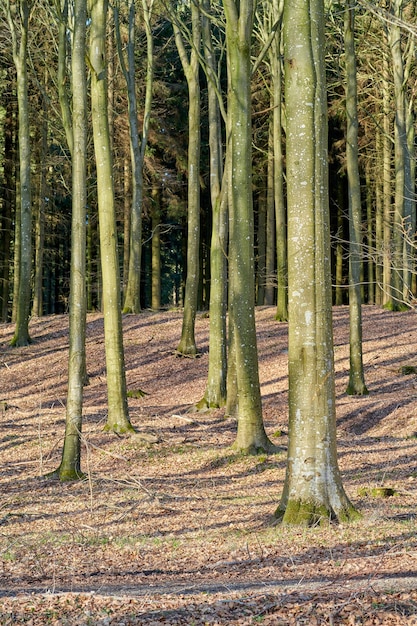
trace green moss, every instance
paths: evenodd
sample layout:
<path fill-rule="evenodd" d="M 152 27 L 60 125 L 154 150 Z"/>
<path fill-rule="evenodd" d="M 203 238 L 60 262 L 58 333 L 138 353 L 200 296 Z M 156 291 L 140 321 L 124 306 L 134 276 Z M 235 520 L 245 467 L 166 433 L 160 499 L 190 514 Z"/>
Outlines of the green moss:
<path fill-rule="evenodd" d="M 116 424 L 111 425 L 107 424 L 106 424 L 103 429 L 106 432 L 113 432 L 118 435 L 129 435 L 135 433 L 136 431 L 135 429 L 131 424 L 127 426 L 123 425 L 123 426 Z"/>
<path fill-rule="evenodd" d="M 329 523 L 329 521 L 350 522 L 361 518 L 361 514 L 351 505 L 344 508 L 336 514 L 333 510 L 324 505 L 313 502 L 298 500 L 289 500 L 284 510 L 281 504 L 275 512 L 275 516 L 281 521 L 283 525 L 292 525 L 306 527 L 311 527 Z"/>
<path fill-rule="evenodd" d="M 143 397 L 147 395 L 147 393 L 141 389 L 132 389 L 134 390 L 129 390 L 127 393 L 127 397 L 131 398 L 135 398 L 138 399 Z"/>
<path fill-rule="evenodd" d="M 392 488 L 386 487 L 377 487 L 371 488 L 363 487 L 358 490 L 358 495 L 362 497 L 381 498 L 386 498 L 398 495 L 398 491 Z"/>
<path fill-rule="evenodd" d="M 407 365 L 399 368 L 399 373 L 402 375 L 406 375 L 417 374 L 417 367 L 415 366 Z"/>

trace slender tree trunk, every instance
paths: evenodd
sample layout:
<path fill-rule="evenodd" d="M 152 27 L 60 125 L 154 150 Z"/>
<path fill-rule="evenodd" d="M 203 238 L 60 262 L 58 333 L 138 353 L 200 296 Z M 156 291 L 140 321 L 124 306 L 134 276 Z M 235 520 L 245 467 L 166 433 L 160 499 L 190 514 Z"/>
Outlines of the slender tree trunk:
<path fill-rule="evenodd" d="M 222 144 L 220 108 L 217 93 L 218 78 L 216 72 L 216 60 L 212 42 L 211 25 L 208 16 L 210 8 L 210 0 L 205 0 L 203 4 L 204 12 L 202 19 L 202 33 L 204 53 L 207 70 L 208 82 L 209 149 L 210 153 L 210 192 L 212 212 L 212 230 L 210 254 L 210 274 L 211 278 L 210 297 L 209 358 L 207 384 L 203 398 L 196 405 L 196 409 L 213 408 L 223 406 L 226 401 L 227 359 L 226 349 L 227 343 L 226 323 L 227 293 L 226 283 L 227 279 L 227 175 L 223 177 L 222 164 Z"/>
<path fill-rule="evenodd" d="M 391 236 L 392 222 L 391 200 L 392 196 L 391 171 L 392 149 L 391 140 L 392 126 L 391 122 L 390 99 L 389 68 L 387 54 L 383 56 L 383 77 L 382 84 L 383 106 L 383 201 L 384 205 L 383 220 L 383 305 L 390 310 L 393 306 L 393 302 L 391 285 L 392 279 L 392 240 Z"/>
<path fill-rule="evenodd" d="M 327 106 L 324 52 L 324 0 L 292 0 L 284 9 L 285 71 L 285 95 L 287 115 L 287 163 L 289 270 L 289 439 L 287 471 L 282 498 L 276 514 L 284 523 L 306 525 L 334 518 L 347 520 L 355 516 L 355 511 L 343 490 L 337 462 L 332 326 L 327 144 Z"/>
<path fill-rule="evenodd" d="M 265 270 L 265 292 L 263 304 L 270 305 L 274 305 L 274 282 L 276 251 L 275 232 L 276 234 L 275 219 L 275 214 L 274 163 L 274 157 L 273 148 L 274 144 L 273 131 L 273 118 L 270 120 L 269 133 L 268 163 L 267 166 L 267 183 L 266 206 L 266 231 Z"/>
<path fill-rule="evenodd" d="M 200 133 L 200 107 L 199 60 L 198 56 L 201 42 L 201 17 L 198 3 L 191 3 L 193 48 L 188 59 L 179 27 L 173 22 L 176 43 L 187 81 L 189 97 L 188 150 L 188 218 L 187 241 L 187 271 L 184 300 L 184 311 L 181 338 L 177 350 L 178 355 L 196 356 L 197 352 L 195 337 L 195 320 L 198 303 L 198 292 L 200 273 L 200 148 L 201 144 Z"/>
<path fill-rule="evenodd" d="M 349 300 L 350 322 L 350 369 L 347 393 L 351 395 L 363 395 L 368 393 L 364 377 L 362 351 L 362 314 L 361 309 L 362 303 L 360 282 L 362 238 L 361 229 L 362 224 L 358 145 L 357 87 L 356 58 L 354 40 L 354 1 L 346 0 L 344 32 L 346 68 L 346 111 L 347 121 L 346 152 L 349 204 Z"/>
<path fill-rule="evenodd" d="M 377 128 L 376 139 L 376 145 L 377 165 L 375 169 L 375 247 L 373 251 L 375 262 L 375 279 L 376 283 L 375 290 L 375 304 L 383 305 L 383 248 L 384 244 L 383 239 L 383 188 L 380 163 L 380 158 L 382 143 L 381 132 Z"/>
<path fill-rule="evenodd" d="M 91 84 L 91 98 L 94 144 L 96 162 L 100 241 L 101 268 L 107 378 L 108 406 L 108 416 L 105 429 L 120 433 L 125 433 L 133 430 L 128 414 L 120 300 L 120 283 L 117 247 L 113 178 L 108 119 L 105 53 L 107 4 L 107 0 L 89 0 L 91 18 L 90 35 L 90 62 L 92 67 Z"/>
<path fill-rule="evenodd" d="M 83 389 L 86 379 L 86 360 L 85 347 L 87 298 L 86 293 L 86 224 L 87 189 L 86 173 L 87 169 L 87 85 L 85 61 L 86 47 L 86 31 L 87 13 L 86 0 L 74 0 L 74 27 L 72 57 L 72 130 L 71 134 L 72 152 L 72 210 L 71 243 L 70 299 L 69 312 L 69 351 L 68 384 L 65 435 L 60 467 L 53 473 L 62 481 L 76 480 L 83 477 L 81 469 L 81 442 Z"/>
<path fill-rule="evenodd" d="M 152 277 L 151 292 L 151 308 L 156 311 L 161 308 L 161 247 L 160 224 L 161 220 L 160 191 L 157 187 L 152 190 L 152 246 L 151 273 Z"/>
<path fill-rule="evenodd" d="M 143 0 L 142 4 L 147 38 L 147 67 L 145 103 L 143 117 L 142 138 L 140 137 L 137 108 L 135 65 L 136 12 L 135 0 L 129 0 L 129 15 L 127 53 L 127 66 L 124 59 L 120 31 L 118 2 L 115 6 L 115 21 L 117 36 L 119 56 L 127 86 L 129 122 L 129 131 L 132 177 L 132 199 L 130 223 L 130 245 L 127 283 L 123 309 L 123 313 L 139 313 L 141 309 L 140 298 L 141 275 L 142 239 L 143 174 L 144 159 L 148 139 L 152 97 L 153 73 L 153 40 L 150 22 L 153 1 Z"/>
<path fill-rule="evenodd" d="M 30 162 L 30 132 L 28 94 L 27 55 L 27 44 L 29 13 L 29 8 L 27 0 L 21 0 L 15 13 L 19 13 L 20 27 L 20 40 L 19 42 L 15 20 L 17 16 L 12 12 L 10 0 L 7 0 L 7 17 L 12 38 L 13 57 L 16 69 L 17 79 L 19 153 L 20 171 L 20 227 L 18 235 L 20 249 L 18 290 L 16 312 L 16 327 L 14 336 L 11 343 L 14 346 L 24 346 L 30 344 L 29 329 L 29 324 L 31 297 L 32 239 L 31 173 Z"/>
<path fill-rule="evenodd" d="M 132 192 L 131 187 L 131 164 L 127 158 L 124 160 L 124 202 L 123 239 L 123 264 L 122 285 L 123 297 L 125 300 L 127 286 L 129 265 L 130 251 L 131 223 L 131 204 L 130 200 Z"/>
<path fill-rule="evenodd" d="M 375 259 L 372 252 L 375 248 L 375 234 L 374 223 L 375 223 L 373 207 L 374 191 L 375 186 L 371 175 L 369 163 L 365 167 L 366 195 L 367 227 L 367 259 L 368 281 L 368 295 L 367 304 L 375 304 Z"/>
<path fill-rule="evenodd" d="M 410 162 L 407 141 L 406 114 L 406 99 L 404 79 L 404 67 L 401 46 L 401 28 L 396 22 L 389 25 L 389 40 L 392 58 L 394 83 L 395 109 L 394 135 L 395 141 L 395 208 L 393 234 L 394 258 L 394 265 L 392 273 L 392 283 L 393 309 L 401 309 L 401 302 L 409 300 L 409 287 L 410 281 L 408 265 L 408 252 L 407 239 L 404 235 L 408 231 L 410 223 Z M 400 20 L 402 15 L 403 0 L 393 0 L 393 15 Z"/>
<path fill-rule="evenodd" d="M 265 189 L 261 190 L 258 196 L 257 209 L 258 217 L 256 233 L 256 245 L 257 243 L 256 258 L 255 287 L 256 296 L 255 299 L 257 305 L 262 306 L 265 302 L 265 293 L 267 276 L 266 263 L 266 236 L 267 208 L 267 190 L 265 186 Z M 266 178 L 268 177 L 268 173 L 266 173 Z"/>
<path fill-rule="evenodd" d="M 3 130 L 4 134 L 4 193 L 2 215 L 0 221 L 1 234 L 0 239 L 0 249 L 2 264 L 0 279 L 1 283 L 0 288 L 0 320 L 4 322 L 8 321 L 9 315 L 10 268 L 13 266 L 11 255 L 12 229 L 13 221 L 12 217 L 15 204 L 15 190 L 15 127 L 16 127 L 13 102 L 12 97 L 8 94 L 5 107 L 6 111 Z"/>
<path fill-rule="evenodd" d="M 58 70 L 57 74 L 58 84 L 58 95 L 60 106 L 61 118 L 69 150 L 72 155 L 73 149 L 73 132 L 71 110 L 67 86 L 67 73 L 66 69 L 68 56 L 67 52 L 68 42 L 68 0 L 55 0 L 55 5 L 59 16 L 58 29 Z"/>
<path fill-rule="evenodd" d="M 253 206 L 252 202 L 251 107 L 250 81 L 251 73 L 251 42 L 254 6 L 252 0 L 242 0 L 239 4 L 233 0 L 225 0 L 224 5 L 226 20 L 226 33 L 230 87 L 228 101 L 228 110 L 231 138 L 228 147 L 231 151 L 230 155 L 231 179 L 229 212 L 230 220 L 229 272 L 232 277 L 230 286 L 229 313 L 233 330 L 233 342 L 235 357 L 238 407 L 238 429 L 234 448 L 253 453 L 275 449 L 266 435 L 263 423 L 258 367 L 257 347 L 254 308 L 254 260 L 253 256 L 254 228 Z"/>
<path fill-rule="evenodd" d="M 343 233 L 344 220 L 342 207 L 344 202 L 342 181 L 338 178 L 337 189 L 337 203 L 336 207 L 337 213 L 337 239 L 335 257 L 336 255 L 335 264 L 335 302 L 336 306 L 341 306 L 344 302 L 344 291 L 343 284 L 344 280 L 343 261 L 344 252 Z"/>
<path fill-rule="evenodd" d="M 47 195 L 47 187 L 46 170 L 44 166 L 48 148 L 48 109 L 46 99 L 47 98 L 43 97 L 43 105 L 41 127 L 41 135 L 39 178 L 39 194 L 36 218 L 35 223 L 35 252 L 34 275 L 33 300 L 32 311 L 34 316 L 42 316 L 43 312 L 43 273 L 44 265 L 43 261 L 44 255 L 45 229 L 45 203 Z"/>
<path fill-rule="evenodd" d="M 274 192 L 276 239 L 277 269 L 277 303 L 276 320 L 281 321 L 288 321 L 288 286 L 287 263 L 287 221 L 283 187 L 284 173 L 282 142 L 282 89 L 281 38 L 283 8 L 284 4 L 283 0 L 272 3 L 272 22 L 278 24 L 274 38 L 271 44 L 270 55 L 270 61 L 273 95 L 273 135 L 274 173 Z"/>

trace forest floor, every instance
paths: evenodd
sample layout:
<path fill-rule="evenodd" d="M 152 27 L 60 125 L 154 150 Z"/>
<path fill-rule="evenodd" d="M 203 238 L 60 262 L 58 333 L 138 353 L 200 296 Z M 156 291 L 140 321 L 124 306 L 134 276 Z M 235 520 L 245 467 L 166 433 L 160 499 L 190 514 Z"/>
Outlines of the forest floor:
<path fill-rule="evenodd" d="M 82 466 L 86 480 L 62 484 L 42 477 L 59 466 L 64 430 L 68 352 L 68 316 L 51 316 L 30 320 L 31 346 L 11 349 L 12 325 L 0 324 L 0 554 L 0 624 L 120 625 L 137 624 L 245 624 L 292 625 L 417 624 L 417 376 L 400 368 L 417 366 L 417 321 L 416 312 L 391 313 L 376 307 L 364 307 L 364 363 L 369 396 L 346 396 L 349 364 L 347 307 L 334 308 L 335 355 L 339 461 L 346 492 L 364 516 L 354 524 L 328 524 L 308 529 L 277 526 L 273 516 L 281 495 L 287 454 L 243 456 L 232 451 L 237 424 L 221 412 L 190 413 L 189 408 L 204 395 L 208 360 L 208 318 L 200 313 L 195 324 L 200 359 L 179 358 L 174 355 L 181 331 L 181 311 L 145 312 L 123 318 L 128 389 L 147 392 L 143 398 L 129 398 L 130 417 L 139 434 L 127 438 L 103 432 L 106 416 L 106 387 L 102 315 L 88 315 L 87 341 L 89 384 L 85 389 Z M 260 307 L 256 313 L 265 426 L 272 441 L 287 445 L 287 325 L 275 322 L 273 307 Z M 392 488 L 392 497 L 375 497 L 375 487 Z"/>

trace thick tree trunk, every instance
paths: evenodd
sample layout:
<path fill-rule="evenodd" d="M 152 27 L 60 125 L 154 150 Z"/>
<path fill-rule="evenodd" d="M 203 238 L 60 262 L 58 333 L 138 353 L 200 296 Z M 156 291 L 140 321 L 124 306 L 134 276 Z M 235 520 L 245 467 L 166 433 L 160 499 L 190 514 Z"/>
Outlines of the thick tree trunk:
<path fill-rule="evenodd" d="M 120 433 L 125 433 L 134 430 L 130 422 L 128 414 L 120 300 L 120 284 L 113 183 L 112 160 L 109 136 L 105 55 L 107 0 L 89 0 L 91 16 L 90 47 L 90 61 L 92 66 L 91 85 L 91 98 L 94 144 L 96 163 L 100 242 L 101 269 L 107 379 L 108 405 L 108 416 L 105 429 Z"/>
<path fill-rule="evenodd" d="M 285 73 L 285 93 L 287 116 L 287 160 L 289 271 L 289 441 L 287 471 L 282 498 L 276 514 L 284 523 L 308 525 L 332 518 L 347 520 L 355 516 L 355 511 L 343 490 L 337 462 L 332 327 L 327 146 L 327 108 L 324 55 L 324 0 L 292 0 L 284 9 Z"/>

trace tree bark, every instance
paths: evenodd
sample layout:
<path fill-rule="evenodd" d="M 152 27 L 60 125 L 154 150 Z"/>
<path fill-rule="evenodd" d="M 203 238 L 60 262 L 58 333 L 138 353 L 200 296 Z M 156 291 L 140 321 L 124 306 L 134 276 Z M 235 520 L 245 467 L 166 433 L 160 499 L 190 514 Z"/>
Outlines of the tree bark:
<path fill-rule="evenodd" d="M 91 100 L 94 144 L 96 164 L 99 219 L 101 270 L 107 378 L 108 408 L 108 415 L 105 429 L 120 433 L 126 433 L 134 430 L 129 420 L 128 411 L 124 359 L 120 297 L 119 259 L 118 261 L 113 178 L 108 119 L 105 45 L 106 39 L 106 20 L 108 5 L 107 0 L 89 0 L 91 20 L 90 36 L 91 90 Z"/>
<path fill-rule="evenodd" d="M 250 79 L 251 75 L 251 42 L 254 6 L 252 0 L 243 0 L 238 3 L 233 0 L 225 0 L 224 5 L 226 20 L 226 35 L 230 86 L 228 98 L 228 112 L 230 128 L 230 179 L 229 230 L 230 234 L 229 257 L 229 271 L 232 276 L 230 283 L 229 312 L 232 326 L 236 371 L 238 428 L 234 448 L 251 453 L 275 449 L 265 433 L 262 417 L 262 409 L 259 380 L 254 305 L 255 301 L 254 284 L 254 257 L 253 253 L 254 233 L 254 222 L 252 198 L 251 107 Z"/>
<path fill-rule="evenodd" d="M 270 60 L 273 96 L 273 117 L 274 193 L 276 236 L 277 273 L 277 301 L 276 320 L 281 321 L 288 321 L 288 300 L 287 251 L 287 220 L 283 186 L 284 176 L 282 141 L 282 71 L 281 56 L 283 0 L 272 3 L 272 23 L 277 25 L 275 35 L 270 47 Z"/>
<path fill-rule="evenodd" d="M 201 144 L 200 131 L 200 110 L 199 55 L 201 40 L 201 20 L 199 3 L 192 2 L 191 7 L 192 33 L 192 48 L 188 59 L 181 33 L 177 23 L 173 22 L 176 44 L 187 81 L 189 97 L 188 150 L 188 211 L 187 234 L 187 271 L 184 300 L 184 309 L 181 338 L 177 350 L 177 355 L 192 356 L 197 356 L 197 349 L 195 339 L 195 320 L 198 302 L 198 293 L 200 274 L 200 148 Z"/>
<path fill-rule="evenodd" d="M 127 55 L 127 66 L 123 55 L 120 31 L 118 2 L 115 6 L 115 21 L 117 36 L 119 58 L 127 85 L 130 147 L 132 176 L 132 198 L 130 222 L 130 245 L 127 283 L 123 309 L 123 313 L 139 313 L 141 309 L 140 297 L 141 279 L 142 231 L 143 181 L 143 170 L 146 147 L 148 141 L 149 127 L 152 99 L 153 71 L 153 40 L 150 22 L 153 0 L 148 4 L 146 0 L 142 1 L 145 26 L 147 37 L 147 70 L 145 103 L 143 117 L 142 137 L 140 137 L 137 108 L 135 68 L 135 60 L 136 12 L 134 0 L 129 0 L 129 5 Z"/>
<path fill-rule="evenodd" d="M 347 393 L 351 395 L 365 395 L 369 392 L 366 387 L 364 376 L 362 350 L 362 315 L 361 308 L 362 304 L 360 283 L 362 236 L 361 231 L 362 225 L 358 141 L 357 86 L 356 57 L 354 39 L 354 1 L 346 0 L 344 31 L 346 72 L 346 115 L 347 119 L 346 152 L 349 205 L 349 285 L 350 339 L 350 369 Z"/>
<path fill-rule="evenodd" d="M 86 244 L 87 168 L 87 83 L 85 62 L 86 48 L 86 29 L 87 13 L 86 0 L 74 0 L 74 28 L 72 58 L 72 134 L 72 219 L 69 321 L 69 357 L 67 402 L 65 435 L 61 463 L 56 473 L 61 481 L 77 480 L 83 476 L 81 469 L 81 442 L 83 389 L 86 379 L 86 360 L 85 347 L 87 298 L 86 293 Z"/>
<path fill-rule="evenodd" d="M 16 68 L 17 82 L 19 151 L 20 173 L 20 222 L 17 236 L 19 240 L 19 259 L 18 288 L 16 308 L 16 328 L 11 344 L 15 346 L 25 346 L 30 343 L 29 326 L 31 295 L 32 245 L 31 166 L 30 133 L 28 95 L 27 56 L 27 45 L 29 14 L 29 8 L 27 0 L 21 0 L 14 14 L 10 4 L 10 0 L 7 0 L 7 17 L 12 38 L 13 59 Z M 19 41 L 15 22 L 18 11 L 20 23 L 20 41 Z"/>
<path fill-rule="evenodd" d="M 310 525 L 333 518 L 348 520 L 356 514 L 343 489 L 337 462 L 332 326 L 327 144 L 327 106 L 324 53 L 324 0 L 292 0 L 284 9 L 285 73 L 285 95 L 287 115 L 287 161 L 289 272 L 289 441 L 287 470 L 283 493 L 276 515 L 286 524 Z"/>

